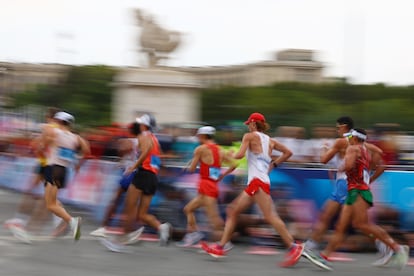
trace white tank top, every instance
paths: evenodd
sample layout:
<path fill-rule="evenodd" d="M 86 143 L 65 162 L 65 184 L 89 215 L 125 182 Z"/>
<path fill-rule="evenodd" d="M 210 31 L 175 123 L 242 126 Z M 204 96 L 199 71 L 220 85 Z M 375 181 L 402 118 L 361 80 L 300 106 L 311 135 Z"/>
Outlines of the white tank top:
<path fill-rule="evenodd" d="M 127 154 L 126 154 L 120 158 L 119 164 L 122 168 L 126 168 L 125 169 L 130 167 L 135 163 L 139 156 L 138 151 L 138 139 L 136 138 L 128 138 L 128 140 L 132 142 L 132 146 L 133 148 L 131 152 Z"/>
<path fill-rule="evenodd" d="M 345 161 L 345 159 L 340 157 L 339 154 L 336 154 L 334 164 L 335 162 L 335 167 L 338 169 L 344 165 Z M 337 171 L 336 176 L 336 178 L 337 180 L 341 179 L 345 179 L 346 181 L 347 177 L 346 172 L 341 172 Z"/>
<path fill-rule="evenodd" d="M 77 135 L 67 130 L 63 130 L 56 127 L 54 130 L 56 134 L 55 143 L 51 148 L 50 155 L 47 161 L 48 165 L 58 165 L 62 166 L 67 167 L 71 165 L 75 162 L 76 158 L 76 150 L 79 145 L 79 141 Z"/>
<path fill-rule="evenodd" d="M 269 143 L 270 139 L 268 135 L 260 132 L 253 132 L 260 137 L 262 149 L 262 153 L 257 154 L 252 152 L 248 149 L 247 151 L 248 167 L 248 184 L 255 178 L 259 178 L 262 182 L 270 184 L 270 179 L 268 174 L 269 166 L 271 159 L 268 152 L 269 148 Z"/>

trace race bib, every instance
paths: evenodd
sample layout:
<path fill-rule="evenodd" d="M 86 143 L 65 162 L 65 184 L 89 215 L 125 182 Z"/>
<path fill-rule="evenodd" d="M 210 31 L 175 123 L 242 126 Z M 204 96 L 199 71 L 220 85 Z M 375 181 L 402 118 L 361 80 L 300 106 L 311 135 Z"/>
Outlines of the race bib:
<path fill-rule="evenodd" d="M 75 151 L 71 149 L 62 147 L 59 147 L 58 150 L 58 155 L 59 159 L 71 162 L 75 160 Z"/>
<path fill-rule="evenodd" d="M 161 164 L 161 160 L 159 156 L 153 156 L 155 155 L 151 156 L 151 158 L 150 163 L 151 167 L 158 169 L 160 169 Z"/>
<path fill-rule="evenodd" d="M 209 170 L 209 175 L 210 179 L 214 180 L 218 180 L 220 176 L 221 172 L 220 168 L 214 167 L 210 167 Z"/>

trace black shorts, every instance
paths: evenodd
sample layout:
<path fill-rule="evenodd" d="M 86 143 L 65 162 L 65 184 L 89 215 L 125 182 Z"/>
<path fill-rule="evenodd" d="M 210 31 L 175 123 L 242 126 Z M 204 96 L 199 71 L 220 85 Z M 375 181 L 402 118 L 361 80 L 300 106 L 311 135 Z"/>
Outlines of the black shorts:
<path fill-rule="evenodd" d="M 44 174 L 45 180 L 45 187 L 47 183 L 49 183 L 54 186 L 55 186 L 59 189 L 64 188 L 66 184 L 66 177 L 67 171 L 66 167 L 58 165 L 50 165 L 45 167 L 45 176 Z"/>
<path fill-rule="evenodd" d="M 45 171 L 47 166 L 44 166 L 39 163 L 38 163 L 34 170 L 34 173 L 43 176 L 41 177 L 45 177 Z"/>
<path fill-rule="evenodd" d="M 157 189 L 158 182 L 158 178 L 156 174 L 150 171 L 140 168 L 139 168 L 136 173 L 132 181 L 132 184 L 138 189 L 142 191 L 144 195 L 154 195 Z"/>

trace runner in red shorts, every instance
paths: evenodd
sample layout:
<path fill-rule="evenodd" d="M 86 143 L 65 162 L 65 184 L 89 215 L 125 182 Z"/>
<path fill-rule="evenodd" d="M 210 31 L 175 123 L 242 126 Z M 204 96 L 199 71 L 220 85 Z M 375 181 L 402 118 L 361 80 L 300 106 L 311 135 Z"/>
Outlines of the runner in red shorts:
<path fill-rule="evenodd" d="M 236 168 L 235 164 L 213 140 L 215 133 L 215 128 L 210 126 L 205 126 L 198 129 L 197 136 L 201 145 L 196 148 L 188 170 L 190 172 L 194 172 L 199 164 L 200 168 L 200 177 L 199 182 L 198 195 L 189 202 L 184 208 L 184 212 L 187 218 L 187 232 L 182 241 L 178 242 L 176 246 L 187 247 L 196 244 L 204 238 L 204 234 L 200 232 L 197 226 L 194 211 L 200 207 L 204 207 L 207 216 L 213 228 L 213 235 L 222 232 L 223 226 L 223 221 L 218 212 L 217 199 L 219 195 L 218 183 L 224 176 L 228 174 Z M 223 174 L 220 172 L 223 160 L 229 162 L 230 166 Z"/>
<path fill-rule="evenodd" d="M 264 134 L 270 127 L 265 121 L 265 117 L 259 113 L 252 113 L 245 123 L 250 131 L 243 136 L 242 143 L 239 150 L 232 158 L 241 159 L 247 154 L 248 164 L 248 184 L 245 190 L 230 204 L 223 235 L 219 243 L 212 246 L 205 244 L 201 245 L 205 251 L 214 257 L 220 257 L 225 255 L 225 251 L 223 247 L 230 239 L 236 225 L 238 215 L 254 203 L 257 203 L 263 214 L 265 220 L 270 223 L 281 237 L 289 250 L 285 257 L 284 261 L 280 264 L 282 267 L 293 266 L 299 259 L 304 248 L 302 244 L 296 244 L 293 238 L 287 229 L 285 224 L 276 213 L 274 204 L 270 194 L 270 185 L 269 170 L 287 160 L 292 154 L 290 150 L 280 143 L 275 140 L 270 139 L 268 135 Z M 273 149 L 279 151 L 283 154 L 273 161 L 271 155 Z"/>

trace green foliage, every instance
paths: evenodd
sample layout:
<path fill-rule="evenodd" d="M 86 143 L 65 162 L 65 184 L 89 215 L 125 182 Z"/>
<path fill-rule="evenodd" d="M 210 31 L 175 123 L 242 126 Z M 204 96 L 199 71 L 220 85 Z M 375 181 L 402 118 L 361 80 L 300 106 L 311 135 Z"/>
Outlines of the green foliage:
<path fill-rule="evenodd" d="M 85 66 L 73 67 L 69 70 L 67 78 L 63 84 L 46 86 L 44 85 L 38 86 L 32 90 L 14 95 L 14 107 L 18 107 L 30 105 L 53 106 L 66 110 L 74 115 L 77 123 L 90 126 L 103 125 L 109 124 L 111 119 L 111 110 L 112 90 L 111 83 L 116 71 L 113 68 L 105 66 L 96 65 L 94 66 Z"/>
<path fill-rule="evenodd" d="M 273 128 L 284 125 L 302 126 L 308 129 L 316 125 L 332 125 L 338 117 L 346 115 L 353 117 L 357 126 L 366 128 L 371 127 L 376 123 L 400 123 L 402 130 L 412 130 L 414 123 L 414 87 L 390 87 L 383 84 L 367 85 L 354 85 L 342 82 L 327 84 L 281 83 L 266 87 L 226 87 L 204 90 L 202 96 L 202 120 L 218 125 L 231 121 L 237 120 L 244 121 L 251 112 L 260 112 L 264 114 Z"/>

